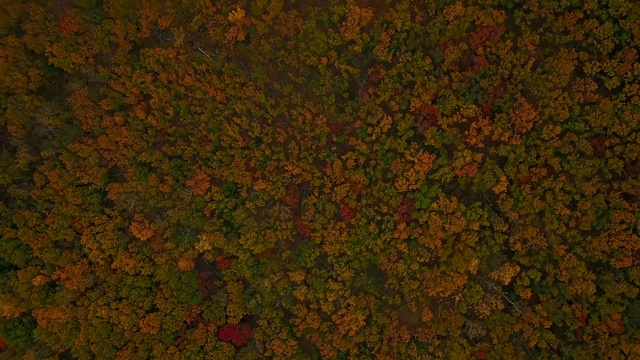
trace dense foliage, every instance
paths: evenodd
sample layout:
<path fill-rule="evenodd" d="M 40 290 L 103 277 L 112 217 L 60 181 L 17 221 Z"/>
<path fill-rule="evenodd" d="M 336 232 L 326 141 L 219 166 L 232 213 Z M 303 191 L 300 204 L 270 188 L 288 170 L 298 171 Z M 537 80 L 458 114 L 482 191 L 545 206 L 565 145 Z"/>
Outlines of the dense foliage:
<path fill-rule="evenodd" d="M 640 5 L 632 0 L 401 0 L 397 1 L 229 0 L 140 1 L 118 0 L 0 0 L 0 358 L 51 359 L 59 358 L 278 359 L 538 359 L 640 359 Z"/>

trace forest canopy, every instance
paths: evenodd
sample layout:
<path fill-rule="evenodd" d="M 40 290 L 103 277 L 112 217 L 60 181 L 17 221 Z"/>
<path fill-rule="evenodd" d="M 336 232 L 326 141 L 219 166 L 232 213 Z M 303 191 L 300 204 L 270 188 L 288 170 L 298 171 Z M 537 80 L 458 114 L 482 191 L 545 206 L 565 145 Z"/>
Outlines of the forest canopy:
<path fill-rule="evenodd" d="M 183 0 L 0 0 L 0 359 L 640 359 L 640 4 L 631 0 Z"/>

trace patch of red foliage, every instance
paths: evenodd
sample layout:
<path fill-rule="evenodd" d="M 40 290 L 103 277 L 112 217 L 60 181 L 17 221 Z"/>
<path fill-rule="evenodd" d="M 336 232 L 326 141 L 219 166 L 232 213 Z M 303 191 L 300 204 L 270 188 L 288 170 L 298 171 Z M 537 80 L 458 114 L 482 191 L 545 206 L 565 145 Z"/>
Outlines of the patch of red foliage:
<path fill-rule="evenodd" d="M 301 217 L 296 217 L 294 221 L 296 230 L 304 237 L 310 237 L 312 233 L 312 231 L 311 227 L 304 222 Z"/>
<path fill-rule="evenodd" d="M 423 129 L 427 129 L 434 126 L 438 125 L 438 120 L 441 114 L 434 104 L 422 104 L 415 109 L 413 113 L 417 123 L 419 127 Z"/>
<path fill-rule="evenodd" d="M 405 223 L 411 220 L 413 212 L 416 210 L 415 203 L 414 199 L 405 198 L 398 206 L 396 213 L 398 217 L 398 222 L 402 223 L 403 222 Z"/>
<path fill-rule="evenodd" d="M 231 264 L 231 259 L 228 258 L 223 256 L 218 256 L 215 261 L 216 266 L 221 270 L 228 270 Z"/>
<path fill-rule="evenodd" d="M 482 56 L 474 56 L 473 59 L 473 66 L 471 67 L 471 71 L 475 73 L 477 73 L 485 69 L 489 64 L 487 59 L 485 56 L 481 55 Z"/>
<path fill-rule="evenodd" d="M 486 57 L 482 55 L 474 55 L 472 51 L 466 50 L 463 54 L 459 62 L 460 68 L 466 71 L 470 71 L 474 73 L 478 73 L 484 69 L 489 65 L 488 61 Z"/>
<path fill-rule="evenodd" d="M 60 33 L 65 37 L 70 36 L 80 31 L 81 19 L 71 10 L 65 10 L 60 16 L 59 29 Z"/>
<path fill-rule="evenodd" d="M 506 31 L 506 27 L 503 25 L 492 25 L 494 26 L 482 27 L 477 29 L 470 35 L 469 40 L 469 45 L 471 49 L 476 50 L 483 46 L 486 42 L 493 43 L 497 43 Z"/>
<path fill-rule="evenodd" d="M 341 203 L 340 206 L 340 214 L 344 220 L 349 221 L 353 219 L 356 215 L 356 209 L 352 207 L 345 203 Z"/>
<path fill-rule="evenodd" d="M 283 202 L 289 206 L 294 209 L 298 208 L 300 201 L 300 193 L 298 187 L 295 185 L 291 185 L 288 189 L 286 194 L 283 199 Z"/>
<path fill-rule="evenodd" d="M 231 343 L 237 347 L 241 347 L 245 345 L 251 339 L 252 335 L 252 330 L 250 325 L 246 324 L 224 324 L 220 329 L 218 333 L 218 338 L 223 341 Z"/>

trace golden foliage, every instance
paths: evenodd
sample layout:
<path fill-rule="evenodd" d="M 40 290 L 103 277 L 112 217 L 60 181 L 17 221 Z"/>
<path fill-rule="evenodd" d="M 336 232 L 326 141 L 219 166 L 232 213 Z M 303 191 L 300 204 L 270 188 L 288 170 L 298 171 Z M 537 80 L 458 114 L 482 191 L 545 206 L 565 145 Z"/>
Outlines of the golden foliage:
<path fill-rule="evenodd" d="M 136 215 L 131 223 L 129 229 L 134 236 L 140 240 L 145 241 L 150 239 L 154 235 L 156 228 L 156 226 L 148 221 L 141 215 Z"/>
<path fill-rule="evenodd" d="M 152 313 L 147 315 L 140 320 L 138 324 L 141 332 L 149 334 L 157 334 L 160 329 L 162 322 L 162 320 L 158 313 Z"/>
<path fill-rule="evenodd" d="M 84 259 L 79 262 L 75 264 L 67 264 L 63 270 L 57 270 L 51 275 L 51 279 L 57 281 L 63 281 L 65 287 L 74 290 L 84 291 L 89 285 L 90 280 L 85 277 L 82 277 L 83 274 L 88 271 L 89 267 L 88 260 Z"/>
<path fill-rule="evenodd" d="M 498 269 L 494 270 L 491 274 L 491 278 L 501 282 L 504 285 L 508 285 L 515 276 L 519 273 L 521 268 L 517 264 L 509 262 L 504 264 Z"/>
<path fill-rule="evenodd" d="M 358 38 L 361 32 L 362 28 L 366 26 L 373 18 L 373 10 L 368 8 L 361 8 L 356 5 L 352 5 L 350 9 L 349 13 L 346 19 L 340 26 L 340 30 L 343 36 L 348 40 L 354 40 Z"/>
<path fill-rule="evenodd" d="M 0 316 L 7 318 L 14 318 L 18 316 L 28 309 L 26 307 L 21 301 L 18 297 L 13 296 L 9 294 L 0 294 Z"/>
<path fill-rule="evenodd" d="M 178 267 L 180 271 L 184 272 L 192 270 L 194 268 L 195 264 L 194 260 L 191 258 L 188 258 L 182 257 L 178 259 Z"/>
<path fill-rule="evenodd" d="M 210 178 L 203 170 L 198 170 L 191 179 L 186 182 L 187 186 L 197 195 L 204 195 L 210 187 Z"/>

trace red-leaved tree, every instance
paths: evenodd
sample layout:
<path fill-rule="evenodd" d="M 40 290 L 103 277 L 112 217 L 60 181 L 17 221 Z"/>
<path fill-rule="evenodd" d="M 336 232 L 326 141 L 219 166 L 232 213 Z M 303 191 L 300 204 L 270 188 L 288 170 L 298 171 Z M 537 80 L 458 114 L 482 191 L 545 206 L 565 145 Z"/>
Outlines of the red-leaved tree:
<path fill-rule="evenodd" d="M 224 324 L 220 329 L 218 333 L 218 338 L 223 341 L 229 342 L 238 347 L 242 347 L 248 342 L 252 335 L 252 330 L 250 324 Z"/>

